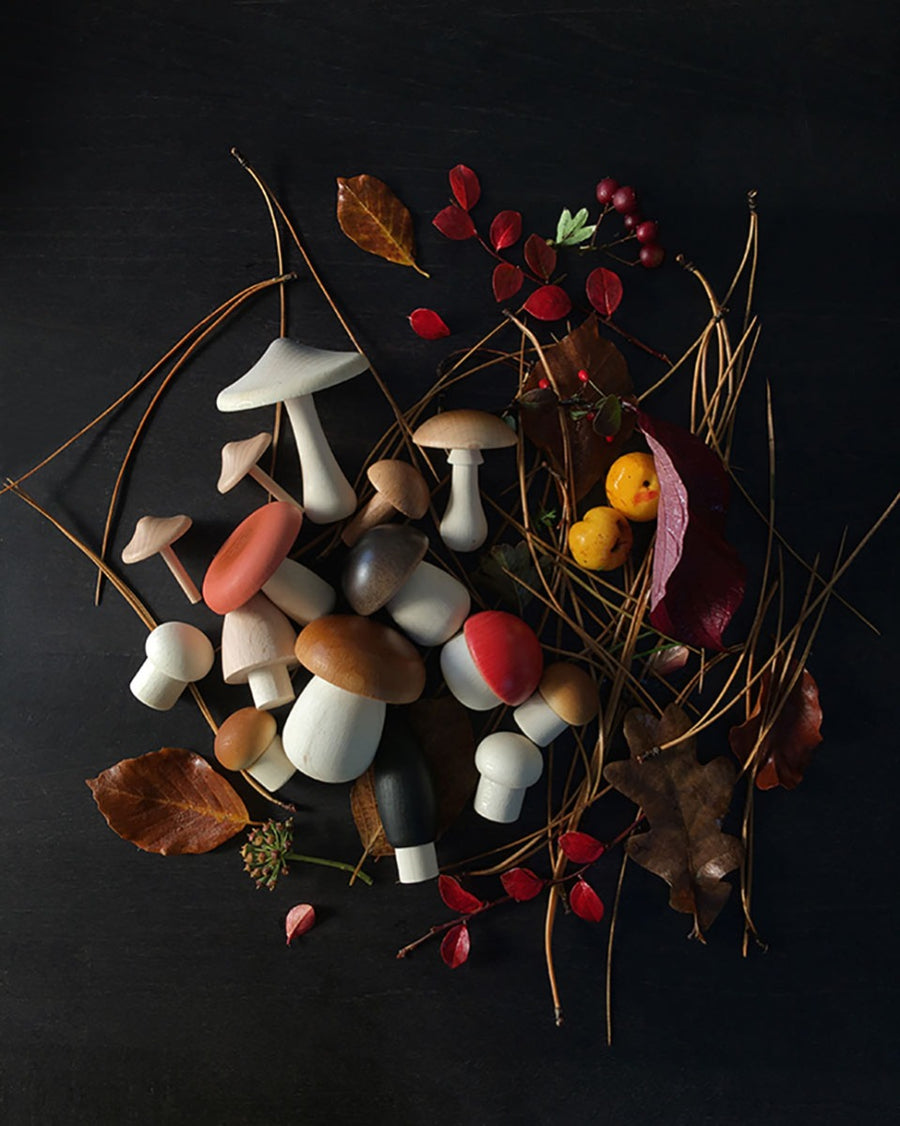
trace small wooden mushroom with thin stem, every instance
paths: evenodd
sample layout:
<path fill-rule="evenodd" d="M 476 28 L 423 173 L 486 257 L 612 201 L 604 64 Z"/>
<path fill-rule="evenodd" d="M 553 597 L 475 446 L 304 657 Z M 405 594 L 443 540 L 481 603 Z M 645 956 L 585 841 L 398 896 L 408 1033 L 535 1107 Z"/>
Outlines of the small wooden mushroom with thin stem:
<path fill-rule="evenodd" d="M 528 738 L 541 747 L 547 746 L 569 727 L 580 727 L 589 722 L 598 714 L 599 698 L 595 683 L 584 669 L 568 662 L 555 662 L 546 668 L 536 692 L 513 712 L 515 722 Z"/>
<path fill-rule="evenodd" d="M 478 745 L 475 756 L 475 765 L 481 776 L 474 799 L 474 808 L 479 815 L 494 822 L 511 823 L 519 817 L 527 788 L 537 782 L 543 772 L 543 758 L 537 746 L 522 734 L 500 731 L 487 736 Z"/>
<path fill-rule="evenodd" d="M 165 711 L 174 706 L 187 684 L 200 680 L 208 674 L 215 660 L 213 646 L 204 633 L 189 623 L 170 621 L 160 625 L 150 632 L 145 643 L 146 659 L 130 683 L 130 691 L 141 702 L 154 710 Z"/>
<path fill-rule="evenodd" d="M 214 750 L 216 758 L 228 770 L 245 772 L 270 791 L 277 791 L 294 775 L 295 769 L 285 755 L 281 738 L 278 734 L 276 721 L 269 712 L 247 707 L 234 712 L 222 723 L 215 737 Z"/>
<path fill-rule="evenodd" d="M 532 628 L 521 619 L 504 611 L 482 611 L 467 618 L 461 631 L 443 646 L 440 657 L 441 669 L 448 688 L 454 697 L 470 710 L 485 711 L 504 703 L 514 707 L 520 705 L 534 692 L 541 678 L 543 660 L 540 644 Z"/>
<path fill-rule="evenodd" d="M 346 525 L 341 535 L 343 542 L 348 546 L 354 545 L 363 534 L 372 528 L 402 516 L 412 519 L 421 519 L 427 510 L 430 498 L 428 486 L 420 471 L 410 464 L 399 459 L 383 459 L 373 463 L 367 470 L 367 477 L 375 492 L 373 496 Z"/>
<path fill-rule="evenodd" d="M 120 554 L 124 564 L 132 564 L 159 554 L 162 558 L 190 602 L 196 605 L 201 599 L 200 592 L 171 546 L 178 539 L 192 526 L 192 519 L 184 513 L 169 517 L 156 517 L 148 514 L 138 520 L 132 538 Z"/>
<path fill-rule="evenodd" d="M 226 443 L 221 449 L 221 471 L 217 486 L 218 492 L 225 494 L 248 476 L 260 485 L 275 499 L 301 508 L 301 504 L 284 489 L 266 472 L 257 464 L 261 456 L 272 443 L 272 435 L 267 432 L 262 432 L 248 439 Z"/>

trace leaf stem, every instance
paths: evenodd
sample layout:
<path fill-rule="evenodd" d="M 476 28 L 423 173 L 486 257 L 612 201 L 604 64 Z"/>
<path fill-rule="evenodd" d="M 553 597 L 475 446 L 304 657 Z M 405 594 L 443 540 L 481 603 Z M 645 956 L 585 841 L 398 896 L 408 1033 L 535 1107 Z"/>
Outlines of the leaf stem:
<path fill-rule="evenodd" d="M 299 853 L 288 852 L 283 855 L 285 860 L 309 863 L 332 868 L 347 872 L 361 880 L 368 886 L 373 886 L 373 880 L 369 875 L 361 870 L 357 870 L 357 866 L 343 862 Z"/>

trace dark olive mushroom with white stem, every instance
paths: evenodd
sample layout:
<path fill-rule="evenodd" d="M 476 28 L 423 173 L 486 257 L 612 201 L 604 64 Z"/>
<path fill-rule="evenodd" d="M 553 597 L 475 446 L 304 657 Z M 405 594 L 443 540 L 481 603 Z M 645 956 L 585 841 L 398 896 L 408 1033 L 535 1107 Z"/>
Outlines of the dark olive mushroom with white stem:
<path fill-rule="evenodd" d="M 513 712 L 513 719 L 526 736 L 539 746 L 546 746 L 570 727 L 580 727 L 591 721 L 599 712 L 599 697 L 595 683 L 584 669 L 568 662 L 555 662 L 546 668 L 536 692 Z"/>
<path fill-rule="evenodd" d="M 367 477 L 375 492 L 368 502 L 358 510 L 342 531 L 341 537 L 346 546 L 352 546 L 366 531 L 401 516 L 416 520 L 423 517 L 428 508 L 430 493 L 427 483 L 419 470 L 407 462 L 396 459 L 383 459 L 373 463 L 367 470 Z"/>
<path fill-rule="evenodd" d="M 275 499 L 301 508 L 300 503 L 272 478 L 270 474 L 261 469 L 258 464 L 259 459 L 272 443 L 272 435 L 267 432 L 262 432 L 250 438 L 226 443 L 221 449 L 221 472 L 217 484 L 217 490 L 222 494 L 229 492 L 247 477 L 255 481 Z"/>
<path fill-rule="evenodd" d="M 212 644 L 202 631 L 188 623 L 171 621 L 159 625 L 149 633 L 145 643 L 146 659 L 130 682 L 130 691 L 141 702 L 154 710 L 165 711 L 173 707 L 188 684 L 203 679 L 211 670 L 215 657 Z"/>
<path fill-rule="evenodd" d="M 487 736 L 479 744 L 476 750 L 475 765 L 481 776 L 474 799 L 474 810 L 485 819 L 500 823 L 511 823 L 519 818 L 527 788 L 538 781 L 543 771 L 543 757 L 537 746 L 522 734 L 500 731 Z"/>
<path fill-rule="evenodd" d="M 179 514 L 171 517 L 156 517 L 148 514 L 138 520 L 132 538 L 121 553 L 122 562 L 129 565 L 159 554 L 162 558 L 190 602 L 196 605 L 201 599 L 200 592 L 171 546 L 177 540 L 189 530 L 193 523 L 189 515 Z"/>
<path fill-rule="evenodd" d="M 278 734 L 276 721 L 270 712 L 247 707 L 234 712 L 223 722 L 215 736 L 214 751 L 217 760 L 228 770 L 245 772 L 270 791 L 277 791 L 294 775 L 295 769 L 285 755 L 281 738 Z"/>

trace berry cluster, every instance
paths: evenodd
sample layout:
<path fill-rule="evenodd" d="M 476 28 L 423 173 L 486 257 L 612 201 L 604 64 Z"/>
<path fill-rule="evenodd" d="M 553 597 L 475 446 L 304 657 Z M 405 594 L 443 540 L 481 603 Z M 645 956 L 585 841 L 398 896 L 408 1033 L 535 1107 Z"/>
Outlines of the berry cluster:
<path fill-rule="evenodd" d="M 639 257 L 641 264 L 647 268 L 655 268 L 661 265 L 664 259 L 665 252 L 658 242 L 658 224 L 652 220 L 644 220 L 640 214 L 636 192 L 631 186 L 620 186 L 616 180 L 609 176 L 599 181 L 596 188 L 596 199 L 607 209 L 612 208 L 623 216 L 623 222 L 626 230 L 632 232 L 641 246 Z"/>

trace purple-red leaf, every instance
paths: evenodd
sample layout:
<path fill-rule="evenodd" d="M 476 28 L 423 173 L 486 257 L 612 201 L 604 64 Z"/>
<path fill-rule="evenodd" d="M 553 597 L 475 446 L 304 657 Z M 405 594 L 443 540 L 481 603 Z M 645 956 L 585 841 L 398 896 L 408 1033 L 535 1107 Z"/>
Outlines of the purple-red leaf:
<path fill-rule="evenodd" d="M 568 294 L 557 285 L 543 285 L 537 289 L 529 296 L 524 305 L 526 311 L 541 321 L 552 321 L 561 319 L 567 316 L 571 310 L 572 304 Z"/>
<path fill-rule="evenodd" d="M 431 309 L 421 307 L 416 309 L 410 314 L 408 319 L 413 330 L 420 337 L 427 340 L 436 340 L 450 335 L 450 329 L 438 313 Z"/>
<path fill-rule="evenodd" d="M 299 904 L 291 908 L 287 915 L 285 922 L 287 945 L 290 946 L 293 940 L 308 931 L 315 925 L 316 919 L 314 908 L 308 904 Z"/>
<path fill-rule="evenodd" d="M 479 180 L 475 172 L 463 164 L 458 164 L 449 172 L 449 180 L 452 192 L 459 205 L 467 212 L 478 202 L 481 195 L 481 189 Z"/>
<path fill-rule="evenodd" d="M 531 270 L 538 276 L 546 281 L 551 277 L 556 266 L 557 260 L 557 251 L 548 244 L 546 240 L 535 234 L 531 234 L 525 242 L 524 253 L 525 260 Z"/>
<path fill-rule="evenodd" d="M 545 881 L 527 868 L 518 867 L 501 874 L 501 883 L 506 893 L 518 902 L 524 902 L 532 899 L 539 895 L 545 886 Z"/>
<path fill-rule="evenodd" d="M 495 267 L 492 277 L 492 287 L 496 301 L 503 302 L 515 295 L 522 287 L 524 280 L 524 273 L 519 267 L 509 263 L 500 263 Z"/>
<path fill-rule="evenodd" d="M 573 912 L 581 918 L 590 922 L 599 923 L 603 918 L 605 909 L 603 902 L 594 890 L 586 881 L 579 877 L 569 892 L 569 903 Z"/>
<path fill-rule="evenodd" d="M 463 914 L 471 914 L 483 908 L 483 902 L 463 888 L 453 876 L 440 875 L 438 881 L 438 889 L 443 901 L 450 909 Z"/>
<path fill-rule="evenodd" d="M 723 538 L 729 492 L 728 477 L 719 456 L 698 437 L 686 429 L 638 411 L 638 424 L 653 452 L 660 488 L 658 526 L 653 562 L 650 621 L 654 627 L 671 638 L 692 645 L 719 650 L 723 648 L 722 635 L 744 597 L 745 570 L 734 548 Z"/>
<path fill-rule="evenodd" d="M 489 234 L 491 244 L 495 250 L 499 251 L 515 244 L 521 236 L 522 228 L 522 215 L 518 211 L 510 210 L 504 210 L 497 214 L 491 224 Z"/>
<path fill-rule="evenodd" d="M 603 267 L 598 267 L 588 275 L 585 285 L 587 298 L 594 309 L 605 316 L 611 316 L 618 307 L 622 299 L 623 291 L 621 280 L 615 272 Z"/>
<path fill-rule="evenodd" d="M 449 930 L 442 941 L 440 949 L 441 956 L 446 965 L 452 969 L 459 968 L 468 958 L 470 950 L 470 938 L 467 923 L 460 923 Z"/>
<path fill-rule="evenodd" d="M 446 207 L 437 214 L 432 221 L 434 226 L 446 237 L 452 240 L 461 241 L 474 237 L 476 233 L 475 225 L 468 213 L 457 205 L 453 204 Z"/>
<path fill-rule="evenodd" d="M 573 831 L 561 835 L 558 842 L 561 849 L 569 860 L 577 864 L 590 864 L 606 852 L 605 844 L 589 834 L 582 832 Z"/>

